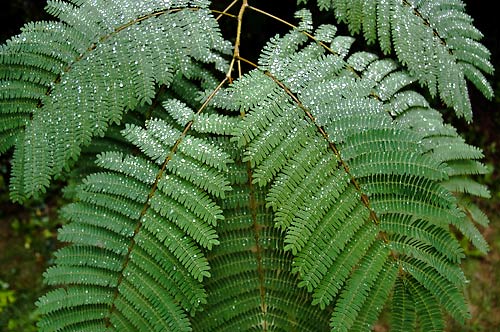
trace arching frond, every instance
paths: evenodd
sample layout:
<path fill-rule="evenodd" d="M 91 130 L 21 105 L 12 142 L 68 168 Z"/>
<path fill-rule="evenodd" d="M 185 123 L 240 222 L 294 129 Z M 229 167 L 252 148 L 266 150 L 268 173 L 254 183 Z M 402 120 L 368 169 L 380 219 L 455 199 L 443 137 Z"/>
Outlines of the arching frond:
<path fill-rule="evenodd" d="M 10 124 L 1 131 L 11 136 L 14 128 L 27 127 L 26 134 L 18 137 L 15 146 L 25 145 L 28 149 L 23 149 L 25 168 L 36 168 L 39 174 L 35 177 L 29 174 L 13 176 L 26 181 L 17 186 L 10 187 L 13 197 L 28 197 L 36 195 L 47 187 L 51 177 L 60 173 L 70 160 L 78 158 L 82 147 L 89 144 L 93 136 L 102 136 L 110 123 L 119 123 L 124 112 L 143 104 L 151 104 L 159 85 L 169 86 L 173 81 L 175 73 L 180 72 L 193 60 L 214 63 L 220 67 L 225 62 L 220 55 L 229 51 L 228 45 L 221 37 L 217 24 L 206 9 L 182 9 L 187 6 L 207 6 L 203 1 L 186 2 L 182 1 L 163 4 L 151 4 L 147 1 L 140 2 L 133 6 L 117 5 L 106 5 L 101 1 L 80 3 L 76 5 L 50 0 L 47 10 L 65 23 L 42 23 L 27 26 L 22 34 L 2 46 L 1 64 L 16 64 L 20 65 L 19 74 L 1 78 L 4 85 L 9 87 L 1 99 L 7 102 L 20 98 L 31 101 L 31 106 L 22 110 L 10 108 L 1 109 L 0 115 Z M 47 71 L 54 78 L 48 82 L 32 82 L 31 68 Z M 53 40 L 54 47 L 68 49 L 61 55 L 46 45 L 48 40 Z M 24 115 L 17 121 L 3 117 L 12 113 Z M 1 150 L 5 150 L 15 141 L 13 139 Z M 32 148 L 31 142 L 36 142 L 36 148 Z"/>
<path fill-rule="evenodd" d="M 265 207 L 265 189 L 250 185 L 252 181 L 252 173 L 247 164 L 239 162 L 228 169 L 232 172 L 238 170 L 245 176 L 232 179 L 233 189 L 221 203 L 225 213 L 225 220 L 218 224 L 217 228 L 221 243 L 208 255 L 212 276 L 207 283 L 208 302 L 205 311 L 196 314 L 193 320 L 193 328 L 198 331 L 225 331 L 261 329 L 283 331 L 322 331 L 328 329 L 328 314 L 314 310 L 310 305 L 311 297 L 305 290 L 297 287 L 297 277 L 291 273 L 291 255 L 283 250 L 283 240 L 279 230 L 273 227 L 273 216 L 271 210 Z M 235 147 L 226 143 L 225 147 Z"/>
<path fill-rule="evenodd" d="M 446 137 L 437 138 L 419 130 L 421 126 L 407 127 L 391 116 L 405 115 L 414 109 L 428 107 L 427 100 L 408 88 L 415 79 L 393 62 L 360 55 L 361 78 L 345 61 L 346 54 L 325 56 L 314 47 L 290 41 L 290 34 L 269 43 L 264 59 L 274 59 L 263 63 L 264 74 L 256 70 L 243 77 L 230 88 L 230 94 L 241 96 L 243 88 L 252 85 L 267 86 L 265 98 L 259 99 L 239 99 L 241 108 L 250 111 L 233 132 L 235 142 L 245 147 L 245 159 L 255 166 L 256 184 L 270 187 L 266 204 L 274 210 L 276 226 L 285 231 L 284 248 L 294 254 L 293 269 L 300 277 L 299 285 L 313 293 L 313 303 L 323 308 L 334 305 L 331 323 L 333 328 L 348 331 L 354 326 L 363 329 L 356 320 L 362 306 L 370 306 L 367 296 L 372 293 L 385 294 L 381 306 L 389 298 L 388 292 L 381 292 L 374 283 L 390 255 L 396 260 L 390 264 L 400 265 L 436 297 L 445 289 L 454 294 L 438 305 L 464 319 L 468 313 L 458 287 L 466 282 L 457 264 L 463 255 L 462 248 L 448 230 L 449 225 L 462 226 L 464 217 L 446 183 L 453 172 L 445 162 L 453 159 L 444 154 L 437 156 L 429 151 L 444 149 Z M 480 152 L 464 144 L 455 134 L 456 144 L 449 149 L 454 159 L 474 160 L 480 157 Z M 326 72 L 320 68 L 330 68 L 331 59 L 336 59 L 340 65 Z M 427 283 L 428 269 L 432 269 L 436 283 Z M 377 311 L 373 311 L 362 319 L 373 323 Z M 391 280 L 402 277 L 394 268 Z M 418 259 L 418 269 L 407 265 Z M 280 52 L 288 43 L 292 44 L 287 52 Z M 396 111 L 386 110 L 393 104 L 397 105 Z M 300 69 L 295 64 L 297 59 L 301 60 Z M 436 118 L 442 128 L 442 119 Z M 275 45 L 281 46 L 273 52 Z"/>
<path fill-rule="evenodd" d="M 320 9 L 332 9 L 339 22 L 347 23 L 351 34 L 362 34 L 369 45 L 377 41 L 382 51 L 386 54 L 394 52 L 400 62 L 407 67 L 411 75 L 428 88 L 431 95 L 438 95 L 444 103 L 455 110 L 457 115 L 469 121 L 473 118 L 465 79 L 469 80 L 488 98 L 492 98 L 494 92 L 484 74 L 492 74 L 493 66 L 490 61 L 490 52 L 479 41 L 483 35 L 472 25 L 472 18 L 466 13 L 464 1 L 402 1 L 385 0 L 381 1 L 349 1 L 317 0 Z"/>
<path fill-rule="evenodd" d="M 224 197 L 224 192 L 231 190 L 223 172 L 231 161 L 229 156 L 209 141 L 187 136 L 161 120 L 154 119 L 147 122 L 145 129 L 131 124 L 122 131 L 124 137 L 145 154 L 136 155 L 115 151 L 103 153 L 97 157 L 97 164 L 103 171 L 88 175 L 75 190 L 77 201 L 66 206 L 62 214 L 70 222 L 59 231 L 59 241 L 71 243 L 57 252 L 56 264 L 44 274 L 49 285 L 63 285 L 65 289 L 57 288 L 40 299 L 37 304 L 43 316 L 39 324 L 41 331 L 54 331 L 64 328 L 74 328 L 77 324 L 91 321 L 102 329 L 114 329 L 125 331 L 141 329 L 188 331 L 192 329 L 186 313 L 194 313 L 208 298 L 201 281 L 210 275 L 208 262 L 202 248 L 210 249 L 219 242 L 215 227 L 223 218 L 222 211 L 212 197 Z"/>

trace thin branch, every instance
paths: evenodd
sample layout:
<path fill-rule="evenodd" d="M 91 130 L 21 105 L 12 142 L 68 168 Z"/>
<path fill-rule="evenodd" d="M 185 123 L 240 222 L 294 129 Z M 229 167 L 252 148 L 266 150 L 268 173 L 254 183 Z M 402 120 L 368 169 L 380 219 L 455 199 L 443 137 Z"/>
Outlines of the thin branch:
<path fill-rule="evenodd" d="M 248 4 L 248 0 L 243 0 L 237 17 L 238 24 L 237 25 L 236 38 L 234 46 L 234 50 L 233 57 L 230 64 L 228 71 L 226 75 L 228 78 L 230 83 L 232 83 L 232 78 L 231 73 L 233 69 L 235 61 L 238 60 L 238 73 L 240 78 L 242 74 L 241 69 L 241 65 L 239 59 L 240 52 L 239 49 L 241 42 L 241 36 L 243 16 L 246 9 L 249 5 Z"/>
<path fill-rule="evenodd" d="M 211 12 L 212 12 L 220 15 L 215 19 L 217 20 L 222 16 L 227 16 L 233 18 L 237 18 L 237 16 L 233 14 L 228 13 L 217 10 L 212 9 Z"/>
<path fill-rule="evenodd" d="M 252 6 L 248 6 L 248 8 L 262 14 L 274 19 L 294 29 L 298 29 L 298 27 L 292 24 L 291 23 L 271 14 L 258 8 Z M 311 39 L 331 53 L 339 56 L 338 52 L 333 51 L 332 49 L 309 33 L 305 31 L 299 31 Z"/>
<path fill-rule="evenodd" d="M 234 18 L 236 17 L 235 15 L 226 13 L 240 0 L 235 0 L 225 8 L 222 12 L 216 11 L 214 10 L 213 12 L 219 13 L 219 15 L 216 19 L 217 21 L 224 15 L 230 16 Z"/>
<path fill-rule="evenodd" d="M 240 56 L 238 56 L 238 60 L 239 60 L 248 64 L 257 69 L 259 69 L 259 66 L 251 61 L 247 59 Z"/>

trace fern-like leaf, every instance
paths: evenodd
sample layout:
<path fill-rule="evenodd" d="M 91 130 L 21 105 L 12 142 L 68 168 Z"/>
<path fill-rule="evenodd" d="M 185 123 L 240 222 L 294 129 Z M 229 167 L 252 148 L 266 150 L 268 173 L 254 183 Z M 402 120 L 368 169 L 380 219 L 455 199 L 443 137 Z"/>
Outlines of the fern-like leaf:
<path fill-rule="evenodd" d="M 200 281 L 210 276 L 208 262 L 201 248 L 210 249 L 219 243 L 215 228 L 217 221 L 223 219 L 220 208 L 205 192 L 212 192 L 214 197 L 222 197 L 230 189 L 222 171 L 227 169 L 229 156 L 209 142 L 183 134 L 161 120 L 150 120 L 144 129 L 130 124 L 122 132 L 125 138 L 145 153 L 141 156 L 112 152 L 102 153 L 96 162 L 104 171 L 88 175 L 75 190 L 77 201 L 63 208 L 63 216 L 70 221 L 59 232 L 59 240 L 71 243 L 57 252 L 56 265 L 48 269 L 44 277 L 50 285 L 65 285 L 65 289 L 57 288 L 40 299 L 37 304 L 43 316 L 39 326 L 42 331 L 57 331 L 63 328 L 76 328 L 80 323 L 93 322 L 94 328 L 109 328 L 125 331 L 141 329 L 187 331 L 192 330 L 186 313 L 194 313 L 208 298 Z M 179 163 L 187 165 L 182 170 Z"/>
<path fill-rule="evenodd" d="M 323 308 L 333 304 L 332 327 L 348 331 L 355 325 L 359 328 L 368 329 L 355 324 L 369 293 L 379 292 L 374 283 L 390 254 L 419 282 L 437 298 L 446 291 L 449 298 L 438 304 L 461 320 L 469 315 L 457 287 L 466 281 L 456 264 L 462 256 L 462 249 L 446 229 L 450 224 L 461 227 L 463 215 L 446 185 L 451 171 L 443 161 L 450 159 L 444 155 L 442 160 L 429 151 L 429 146 L 445 146 L 415 129 L 399 125 L 389 114 L 404 114 L 406 108 L 416 104 L 429 105 L 414 94 L 400 92 L 409 88 L 414 79 L 394 62 L 365 57 L 371 64 L 358 67 L 364 70 L 359 78 L 345 60 L 347 53 L 341 44 L 332 43 L 333 51 L 339 50 L 338 54 L 323 55 L 315 46 L 305 45 L 291 34 L 270 41 L 260 62 L 265 73 L 254 71 L 243 77 L 229 89 L 233 97 L 242 94 L 242 88 L 251 85 L 268 86 L 266 96 L 260 100 L 249 98 L 237 99 L 242 108 L 250 111 L 233 133 L 235 142 L 245 146 L 245 159 L 255 166 L 256 184 L 271 186 L 267 199 L 275 214 L 275 225 L 285 230 L 285 248 L 294 254 L 293 271 L 300 275 L 300 285 L 313 293 L 313 303 Z M 465 145 L 461 142 L 449 152 L 457 159 L 476 159 L 475 149 L 463 150 Z M 385 110 L 397 93 L 401 93 L 397 112 Z M 338 63 L 329 72 L 321 71 L 323 67 L 331 67 L 330 63 Z M 418 258 L 418 268 L 407 265 Z M 412 224 L 418 225 L 416 233 L 407 227 Z M 391 220 L 402 227 L 385 225 Z M 299 69 L 294 64 L 298 58 L 302 62 Z M 376 269 L 366 275 L 369 265 Z M 432 275 L 436 283 L 425 281 Z M 373 312 L 368 321 L 374 322 Z M 453 248 L 451 256 L 446 247 Z M 374 101 L 373 94 L 381 97 Z"/>
<path fill-rule="evenodd" d="M 483 36 L 472 24 L 472 18 L 465 13 L 463 1 L 409 1 L 400 2 L 391 0 L 377 1 L 342 1 L 318 0 L 319 9 L 332 9 L 338 21 L 347 23 L 351 33 L 357 34 L 362 32 L 367 42 L 372 43 L 376 40 L 384 53 L 388 54 L 394 51 L 398 59 L 421 84 L 427 86 L 431 95 L 438 95 L 445 104 L 455 109 L 457 115 L 469 121 L 473 118 L 465 78 L 470 81 L 488 98 L 492 98 L 494 92 L 484 74 L 491 74 L 493 70 L 489 52 L 479 41 Z"/>
<path fill-rule="evenodd" d="M 279 230 L 273 227 L 273 216 L 271 210 L 265 207 L 265 189 L 251 185 L 252 173 L 247 164 L 239 162 L 229 168 L 231 174 L 242 173 L 241 177 L 233 176 L 232 185 L 233 189 L 221 203 L 225 213 L 225 220 L 218 224 L 217 228 L 221 243 L 207 256 L 212 267 L 212 277 L 206 282 L 208 302 L 203 312 L 197 314 L 193 319 L 193 328 L 198 331 L 224 331 L 245 330 L 320 331 L 328 329 L 328 315 L 317 311 L 309 305 L 311 298 L 305 290 L 297 287 L 298 278 L 291 273 L 290 254 L 283 251 L 283 240 Z M 221 145 L 232 149 L 235 159 L 242 159 L 235 152 L 234 145 L 223 141 Z"/>
<path fill-rule="evenodd" d="M 18 138 L 17 145 L 25 145 L 24 153 L 25 173 L 30 169 L 37 169 L 37 176 L 26 174 L 13 176 L 27 180 L 20 187 L 11 187 L 12 197 L 30 197 L 44 191 L 53 176 L 58 175 L 70 160 L 78 158 L 81 152 L 81 147 L 89 144 L 93 136 L 103 136 L 110 123 L 118 123 L 126 110 L 133 109 L 142 104 L 150 104 L 155 96 L 158 85 L 171 85 L 175 72 L 184 69 L 183 64 L 194 60 L 222 64 L 221 52 L 228 53 L 228 45 L 221 37 L 217 25 L 206 9 L 195 10 L 182 8 L 191 5 L 207 6 L 204 2 L 175 2 L 162 5 L 144 1 L 133 6 L 105 6 L 103 1 L 85 2 L 74 5 L 57 1 L 50 1 L 47 10 L 66 24 L 48 23 L 27 27 L 22 34 L 2 47 L 2 64 L 18 63 L 23 66 L 19 75 L 11 78 L 5 83 L 12 87 L 12 91 L 2 97 L 6 102 L 15 98 L 24 98 L 32 100 L 31 109 L 24 117 L 25 121 L 8 120 L 10 125 L 4 129 L 6 136 L 14 128 L 24 125 L 32 114 L 25 135 Z M 46 40 L 54 40 L 54 44 L 59 48 L 76 34 L 80 35 L 61 60 L 49 47 L 42 47 Z M 46 70 L 56 78 L 45 84 L 30 82 L 29 73 L 32 67 Z M 12 113 L 23 114 L 13 109 L 1 110 L 2 116 Z M 125 7 L 130 9 L 119 17 L 115 13 L 122 12 Z M 172 48 L 176 44 L 175 53 L 164 51 Z M 38 36 L 43 30 L 43 39 Z M 31 148 L 36 141 L 36 149 Z M 183 40 L 189 40 L 189 46 Z"/>

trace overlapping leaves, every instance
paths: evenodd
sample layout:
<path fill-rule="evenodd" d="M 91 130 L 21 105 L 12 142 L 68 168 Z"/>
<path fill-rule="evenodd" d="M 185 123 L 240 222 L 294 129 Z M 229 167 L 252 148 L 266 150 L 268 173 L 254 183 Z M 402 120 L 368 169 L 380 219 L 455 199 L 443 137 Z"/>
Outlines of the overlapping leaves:
<path fill-rule="evenodd" d="M 131 5 L 125 1 L 117 1 L 110 5 L 106 1 L 70 3 L 49 0 L 47 11 L 59 18 L 61 22 L 43 22 L 27 25 L 22 33 L 2 46 L 0 62 L 10 70 L 2 71 L 2 100 L 0 134 L 2 138 L 0 153 L 15 145 L 15 162 L 10 189 L 12 199 L 19 201 L 43 192 L 50 183 L 51 177 L 59 175 L 71 160 L 77 159 L 83 146 L 88 145 L 94 136 L 103 136 L 110 123 L 119 123 L 124 112 L 144 104 L 150 104 L 154 98 L 159 85 L 170 86 L 176 72 L 188 71 L 193 60 L 217 64 L 217 68 L 222 69 L 226 63 L 220 54 L 229 52 L 229 44 L 222 39 L 217 24 L 208 10 L 201 8 L 184 8 L 191 6 L 207 7 L 204 1 L 175 1 L 162 4 L 152 1 L 142 1 Z"/>
<path fill-rule="evenodd" d="M 336 35 L 336 26 L 324 24 L 313 31 L 312 15 L 306 10 L 298 11 L 299 26 L 286 35 L 273 37 L 262 51 L 257 68 L 220 90 L 213 72 L 228 69 L 222 54 L 230 51 L 204 1 L 98 1 L 50 1 L 47 10 L 62 21 L 31 24 L 0 49 L 2 92 L 0 96 L 0 154 L 15 145 L 11 198 L 19 201 L 41 192 L 67 166 L 86 175 L 79 185 L 71 185 L 66 193 L 75 201 L 61 210 L 68 223 L 59 232 L 59 240 L 70 243 L 56 253 L 56 264 L 46 272 L 46 281 L 56 287 L 38 301 L 41 331 L 110 330 L 124 331 L 327 330 L 328 320 L 332 330 L 369 331 L 388 302 L 393 309 L 391 325 L 394 331 L 422 330 L 439 331 L 444 327 L 443 311 L 462 321 L 469 316 L 463 293 L 466 280 L 458 264 L 465 255 L 453 232 L 461 232 L 483 253 L 489 249 L 475 224 L 486 225 L 489 220 L 466 196 L 488 197 L 488 190 L 470 177 L 485 172 L 481 151 L 465 142 L 423 95 L 439 96 L 459 114 L 471 119 L 464 77 L 468 78 L 488 96 L 492 92 L 482 73 L 491 73 L 488 53 L 477 41 L 481 37 L 462 13 L 461 1 L 443 2 L 347 1 L 317 1 L 322 8 L 333 8 L 339 21 L 347 23 L 352 33 L 362 32 L 369 43 L 377 41 L 386 55 L 395 50 L 397 60 L 362 51 L 352 53 L 353 37 Z M 409 43 L 409 33 L 417 37 L 416 43 Z M 210 105 L 199 106 L 210 97 Z"/>
<path fill-rule="evenodd" d="M 423 1 L 365 0 L 346 1 L 342 0 L 318 0 L 317 4 L 321 10 L 333 10 L 338 21 L 347 24 L 351 33 L 362 34 L 369 44 L 377 43 L 385 54 L 395 53 L 396 57 L 421 84 L 426 86 L 432 96 L 438 96 L 445 104 L 454 109 L 457 115 L 471 122 L 472 114 L 466 79 L 472 83 L 488 98 L 492 98 L 493 90 L 485 75 L 491 75 L 494 70 L 490 60 L 490 52 L 479 42 L 483 35 L 473 24 L 472 19 L 465 11 L 464 1 L 430 0 Z M 298 0 L 299 4 L 308 0 Z"/>
<path fill-rule="evenodd" d="M 112 151 L 102 153 L 96 160 L 101 172 L 90 174 L 76 189 L 76 201 L 62 209 L 62 215 L 70 222 L 59 231 L 58 240 L 71 243 L 56 252 L 56 265 L 47 270 L 44 277 L 49 285 L 63 285 L 39 299 L 38 304 L 42 318 L 39 325 L 41 331 L 77 330 L 77 329 L 131 331 L 143 330 L 166 331 L 191 331 L 188 313 L 194 313 L 208 298 L 201 281 L 210 276 L 208 261 L 203 251 L 219 244 L 216 228 L 218 222 L 223 219 L 222 211 L 213 198 L 223 197 L 230 188 L 224 175 L 231 158 L 208 141 L 183 134 L 163 120 L 154 119 L 147 122 L 146 128 L 129 125 L 121 132 L 125 138 L 143 152 L 138 155 Z"/>
<path fill-rule="evenodd" d="M 276 36 L 264 49 L 259 70 L 254 70 L 233 85 L 227 92 L 238 106 L 248 113 L 234 132 L 234 140 L 245 147 L 245 157 L 255 168 L 254 184 L 271 185 L 266 204 L 274 210 L 276 226 L 285 230 L 284 248 L 294 253 L 293 271 L 300 275 L 301 285 L 313 293 L 313 303 L 323 308 L 333 305 L 331 325 L 335 330 L 351 331 L 369 330 L 386 302 L 391 300 L 391 290 L 398 280 L 412 280 L 402 284 L 416 287 L 413 305 L 418 306 L 424 301 L 431 306 L 444 309 L 461 322 L 470 315 L 462 292 L 465 279 L 457 264 L 463 256 L 462 249 L 449 229 L 450 225 L 463 229 L 474 223 L 466 218 L 447 184 L 454 175 L 454 170 L 443 161 L 461 160 L 460 166 L 470 162 L 471 174 L 479 165 L 472 161 L 481 155 L 462 141 L 453 130 L 446 132 L 447 126 L 440 122 L 443 139 L 431 138 L 422 126 L 405 126 L 401 120 L 412 113 L 411 104 L 426 99 L 410 89 L 415 79 L 391 60 L 378 60 L 376 56 L 365 53 L 356 53 L 347 58 L 350 41 L 341 37 L 330 38 L 330 49 L 335 52 L 328 55 L 320 45 L 305 44 L 306 38 L 298 31 L 293 31 L 281 38 Z M 416 317 L 421 323 L 430 319 L 435 326 L 443 326 L 443 317 L 432 312 L 419 311 Z M 251 85 L 266 93 L 242 97 Z M 447 157 L 437 152 L 444 146 L 451 150 Z M 435 111 L 426 104 L 421 107 L 431 114 Z M 450 147 L 444 136 L 458 144 Z"/>

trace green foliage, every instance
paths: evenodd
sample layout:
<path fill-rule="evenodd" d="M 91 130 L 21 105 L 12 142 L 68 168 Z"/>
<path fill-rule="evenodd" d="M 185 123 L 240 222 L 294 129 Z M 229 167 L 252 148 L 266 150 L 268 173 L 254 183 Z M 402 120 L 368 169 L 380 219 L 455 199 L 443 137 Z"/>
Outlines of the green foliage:
<path fill-rule="evenodd" d="M 394 53 L 397 58 L 420 84 L 426 86 L 430 94 L 434 96 L 438 94 L 442 101 L 467 120 L 472 121 L 472 112 L 467 89 L 466 79 L 473 83 L 487 98 L 493 98 L 493 90 L 483 73 L 491 74 L 495 70 L 489 60 L 490 52 L 478 41 L 484 36 L 472 25 L 472 18 L 464 12 L 465 4 L 461 1 L 426 0 L 422 1 L 332 0 L 317 0 L 320 9 L 332 9 L 338 21 L 346 23 L 352 35 L 362 33 L 368 44 L 378 43 L 384 55 Z"/>
<path fill-rule="evenodd" d="M 69 184 L 64 193 L 72 202 L 61 209 L 61 215 L 68 223 L 59 230 L 58 239 L 66 244 L 55 253 L 55 263 L 43 276 L 52 289 L 37 301 L 40 331 L 233 331 L 237 330 L 318 331 L 370 331 L 385 306 L 391 309 L 391 325 L 394 331 L 443 331 L 445 313 L 463 324 L 471 315 L 463 292 L 467 281 L 459 266 L 465 255 L 456 235 L 460 233 L 484 254 L 489 248 L 476 225 L 486 226 L 488 219 L 469 197 L 489 197 L 489 190 L 476 179 L 487 172 L 481 150 L 466 143 L 452 125 L 445 122 L 435 102 L 439 98 L 459 116 L 472 121 L 466 78 L 490 99 L 492 91 L 484 75 L 493 73 L 488 51 L 478 41 L 482 35 L 472 25 L 460 1 L 317 1 L 320 9 L 333 9 L 339 24 L 346 23 L 352 36 L 339 36 L 333 24 L 314 27 L 311 13 L 305 7 L 295 14 L 300 23 L 283 36 L 276 35 L 263 47 L 257 65 L 240 55 L 240 24 L 231 58 L 231 44 L 223 38 L 208 1 L 49 1 L 47 11 L 59 21 L 31 23 L 0 48 L 0 154 L 14 148 L 10 186 L 11 200 L 20 202 L 43 194 L 53 179 L 64 179 Z M 371 51 L 354 47 L 357 33 L 362 33 Z M 239 23 L 247 11 L 263 12 L 241 1 Z M 251 64 L 254 68 L 243 74 L 241 63 Z M 238 67 L 238 79 L 231 78 Z"/>
<path fill-rule="evenodd" d="M 2 287 L 2 290 L 0 292 L 0 314 L 4 309 L 6 306 L 13 304 L 16 300 L 15 292 L 12 290 L 7 290 L 3 289 L 4 287 Z M 3 286 L 3 282 L 2 281 L 2 286 Z"/>

